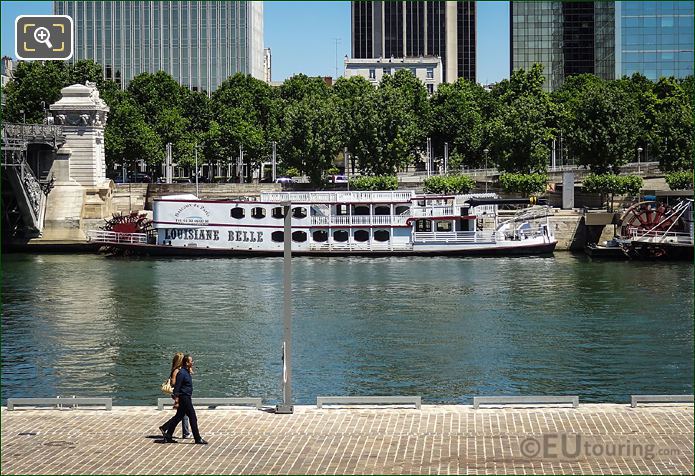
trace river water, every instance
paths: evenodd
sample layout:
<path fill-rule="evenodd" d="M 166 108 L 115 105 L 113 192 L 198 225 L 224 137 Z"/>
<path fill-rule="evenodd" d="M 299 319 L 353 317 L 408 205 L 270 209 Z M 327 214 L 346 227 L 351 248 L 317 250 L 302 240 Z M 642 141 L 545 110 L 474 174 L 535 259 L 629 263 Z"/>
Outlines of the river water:
<path fill-rule="evenodd" d="M 469 403 L 474 395 L 578 394 L 584 402 L 626 402 L 630 394 L 693 394 L 693 267 L 691 263 L 593 262 L 584 257 L 558 252 L 550 258 L 294 258 L 293 263 L 293 390 L 295 403 L 314 404 L 316 395 L 421 395 L 424 402 Z M 2 401 L 9 397 L 111 396 L 116 404 L 155 404 L 175 350 L 193 353 L 196 364 L 194 380 L 196 396 L 259 396 L 271 404 L 281 399 L 282 258 L 224 259 L 111 259 L 95 255 L 37 255 L 11 254 L 2 256 Z"/>

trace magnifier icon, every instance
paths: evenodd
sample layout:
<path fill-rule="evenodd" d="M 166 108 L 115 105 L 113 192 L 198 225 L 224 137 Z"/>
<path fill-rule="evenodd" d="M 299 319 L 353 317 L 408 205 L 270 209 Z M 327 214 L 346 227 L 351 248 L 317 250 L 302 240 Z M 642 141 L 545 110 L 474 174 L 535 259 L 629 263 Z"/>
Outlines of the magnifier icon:
<path fill-rule="evenodd" d="M 52 44 L 50 41 L 50 33 L 48 29 L 44 27 L 38 27 L 34 32 L 34 39 L 39 43 L 45 44 L 48 48 L 52 49 Z"/>

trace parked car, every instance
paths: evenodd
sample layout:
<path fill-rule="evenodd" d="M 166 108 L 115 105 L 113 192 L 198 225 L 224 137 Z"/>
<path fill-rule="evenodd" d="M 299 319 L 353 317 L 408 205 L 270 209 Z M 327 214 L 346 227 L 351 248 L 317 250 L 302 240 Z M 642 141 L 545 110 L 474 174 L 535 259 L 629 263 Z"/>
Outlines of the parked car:
<path fill-rule="evenodd" d="M 333 175 L 332 177 L 331 175 L 330 182 L 333 183 L 348 183 L 348 179 L 347 176 L 343 175 Z"/>
<path fill-rule="evenodd" d="M 293 178 L 288 177 L 278 177 L 275 182 L 277 183 L 284 184 L 291 184 L 296 182 L 292 179 Z"/>

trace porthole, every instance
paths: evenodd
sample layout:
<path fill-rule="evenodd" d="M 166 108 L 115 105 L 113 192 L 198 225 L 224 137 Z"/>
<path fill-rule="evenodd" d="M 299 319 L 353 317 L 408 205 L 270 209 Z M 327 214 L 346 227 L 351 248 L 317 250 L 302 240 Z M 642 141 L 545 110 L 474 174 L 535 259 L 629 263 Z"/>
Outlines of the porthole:
<path fill-rule="evenodd" d="M 251 216 L 256 219 L 260 219 L 265 218 L 266 214 L 266 210 L 262 207 L 254 207 L 251 212 Z"/>
<path fill-rule="evenodd" d="M 355 231 L 354 236 L 355 241 L 360 242 L 365 242 L 369 240 L 369 232 L 365 230 L 359 230 Z"/>
<path fill-rule="evenodd" d="M 283 219 L 284 217 L 284 208 L 282 207 L 275 207 L 274 209 L 273 207 L 271 214 L 273 218 L 278 219 Z"/>
<path fill-rule="evenodd" d="M 234 207 L 236 208 L 232 208 L 230 213 L 231 217 L 235 218 L 236 219 L 243 219 L 245 216 L 245 210 L 241 207 Z"/>
<path fill-rule="evenodd" d="M 292 233 L 292 240 L 295 242 L 305 242 L 307 239 L 307 233 L 303 231 L 296 231 Z"/>
<path fill-rule="evenodd" d="M 306 208 L 302 207 L 294 207 L 292 211 L 292 216 L 295 218 L 301 219 L 306 217 L 307 216 L 307 212 Z"/>
<path fill-rule="evenodd" d="M 374 237 L 375 241 L 383 242 L 387 242 L 390 238 L 390 234 L 388 230 L 377 230 L 375 231 L 374 232 Z"/>
<path fill-rule="evenodd" d="M 284 240 L 284 232 L 282 231 L 276 231 L 271 234 L 271 238 L 273 242 L 283 242 Z"/>
<path fill-rule="evenodd" d="M 326 242 L 328 239 L 328 235 L 327 231 L 323 230 L 318 230 L 313 232 L 313 240 L 316 242 Z"/>
<path fill-rule="evenodd" d="M 391 210 L 389 206 L 376 206 L 374 210 L 374 215 L 389 215 L 391 214 Z"/>
<path fill-rule="evenodd" d="M 349 237 L 349 235 L 347 231 L 343 230 L 335 230 L 333 234 L 333 240 L 337 242 L 347 242 Z"/>

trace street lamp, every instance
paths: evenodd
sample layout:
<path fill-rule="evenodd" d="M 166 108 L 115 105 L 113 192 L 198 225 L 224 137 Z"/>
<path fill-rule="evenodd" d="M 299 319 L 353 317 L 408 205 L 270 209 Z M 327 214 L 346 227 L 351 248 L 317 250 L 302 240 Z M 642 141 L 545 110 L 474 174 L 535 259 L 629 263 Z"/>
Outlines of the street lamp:
<path fill-rule="evenodd" d="M 489 192 L 488 191 L 488 158 L 489 150 L 490 149 L 486 148 L 482 151 L 484 152 L 485 162 L 485 193 Z"/>
<path fill-rule="evenodd" d="M 197 141 L 195 143 L 195 177 L 196 193 L 196 197 L 199 198 L 199 187 L 198 166 L 198 146 L 199 148 Z"/>
<path fill-rule="evenodd" d="M 22 114 L 22 122 L 24 126 L 26 124 L 26 120 L 25 111 L 24 109 L 20 109 L 20 113 Z"/>
<path fill-rule="evenodd" d="M 638 156 L 638 174 L 642 173 L 641 172 L 641 154 L 643 150 L 643 148 L 639 147 L 637 148 Z"/>

